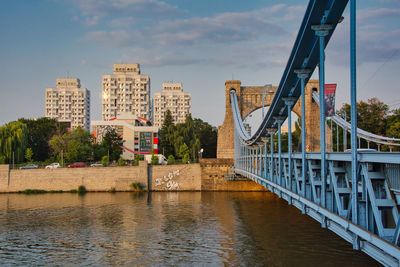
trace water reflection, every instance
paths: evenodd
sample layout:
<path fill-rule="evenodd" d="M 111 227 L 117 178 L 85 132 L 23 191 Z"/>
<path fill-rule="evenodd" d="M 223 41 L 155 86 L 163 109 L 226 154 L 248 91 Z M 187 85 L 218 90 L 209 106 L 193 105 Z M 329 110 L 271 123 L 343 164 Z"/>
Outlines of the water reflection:
<path fill-rule="evenodd" d="M 74 194 L 55 194 L 33 195 L 6 194 L 0 195 L 0 263 L 10 265 L 153 265 L 159 266 L 186 265 L 301 266 L 359 266 L 374 266 L 378 264 L 363 253 L 353 251 L 350 245 L 312 220 L 270 193 L 262 192 L 247 193 L 175 192 L 165 193 L 91 193 L 81 196 Z"/>

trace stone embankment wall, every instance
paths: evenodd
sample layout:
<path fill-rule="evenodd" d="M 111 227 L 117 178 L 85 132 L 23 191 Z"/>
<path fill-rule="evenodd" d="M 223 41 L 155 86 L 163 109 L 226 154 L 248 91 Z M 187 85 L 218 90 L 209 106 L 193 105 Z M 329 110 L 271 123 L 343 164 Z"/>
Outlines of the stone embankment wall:
<path fill-rule="evenodd" d="M 201 159 L 200 163 L 202 171 L 201 175 L 202 181 L 202 190 L 205 191 L 266 191 L 266 189 L 260 185 L 250 180 L 226 180 L 224 176 L 229 172 L 230 167 L 234 165 L 234 161 L 231 159 Z"/>
<path fill-rule="evenodd" d="M 131 190 L 130 185 L 133 182 L 138 182 L 147 187 L 147 164 L 142 164 L 136 167 L 109 167 L 87 168 L 76 168 L 70 169 L 66 168 L 54 169 L 13 170 L 10 171 L 9 185 L 3 182 L 3 177 L 0 186 L 0 192 L 13 192 L 22 191 L 27 189 L 56 190 L 60 190 L 67 191 L 76 189 L 81 185 L 85 186 L 88 191 L 108 191 L 114 188 L 118 191 L 127 191 Z"/>
<path fill-rule="evenodd" d="M 122 191 L 131 191 L 130 185 L 134 182 L 140 183 L 145 190 L 158 191 L 265 191 L 263 187 L 249 180 L 237 181 L 229 181 L 224 178 L 233 162 L 226 159 L 202 159 L 200 164 L 188 164 L 148 166 L 147 162 L 143 161 L 139 163 L 139 166 L 127 167 L 106 167 L 66 169 L 68 168 L 53 169 L 9 170 L 9 165 L 0 165 L 0 193 L 23 191 L 27 189 L 56 190 L 60 190 L 67 191 L 75 189 L 82 185 L 89 191 L 107 191 L 111 190 Z"/>

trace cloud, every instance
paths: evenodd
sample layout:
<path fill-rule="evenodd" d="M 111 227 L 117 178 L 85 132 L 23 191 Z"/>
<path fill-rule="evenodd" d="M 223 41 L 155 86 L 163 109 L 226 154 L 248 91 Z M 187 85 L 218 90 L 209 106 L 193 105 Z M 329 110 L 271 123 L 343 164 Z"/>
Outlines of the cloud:
<path fill-rule="evenodd" d="M 90 32 L 82 39 L 101 43 L 111 47 L 123 47 L 128 46 L 130 45 L 132 41 L 134 36 L 132 34 L 128 34 L 126 31 L 122 30 L 117 30 L 119 31 L 110 31 L 112 32 L 104 31 L 96 31 Z"/>
<path fill-rule="evenodd" d="M 115 30 L 101 30 L 89 32 L 83 40 L 104 44 L 109 47 L 123 49 L 124 58 L 130 58 L 149 66 L 184 65 L 198 63 L 222 66 L 227 64 L 238 67 L 249 67 L 253 65 L 258 65 L 255 69 L 264 68 L 269 68 L 277 66 L 281 67 L 283 63 L 278 57 L 287 57 L 292 44 L 292 34 L 286 30 L 277 22 L 278 18 L 285 20 L 290 19 L 284 16 L 292 13 L 300 7 L 291 8 L 284 4 L 280 4 L 266 8 L 245 12 L 225 12 L 209 17 L 197 17 L 160 21 L 140 29 L 130 30 L 126 28 L 122 28 Z"/>
<path fill-rule="evenodd" d="M 128 17 L 144 19 L 163 18 L 177 15 L 181 13 L 177 7 L 158 0 L 111 0 L 113 1 L 105 0 L 65 0 L 79 9 L 80 12 L 79 17 L 81 22 L 86 25 L 91 26 L 97 25 L 102 20 L 109 17 L 115 18 Z M 116 19 L 111 20 L 116 24 Z"/>
<path fill-rule="evenodd" d="M 357 35 L 357 63 L 361 65 L 362 64 L 374 62 L 382 62 L 392 57 L 396 59 L 400 57 L 400 55 L 395 53 L 396 51 L 400 50 L 400 29 L 382 31 L 382 24 L 364 24 L 360 22 L 364 18 L 359 18 L 358 24 L 362 26 L 358 28 Z M 350 35 L 349 28 L 349 21 L 345 19 L 344 23 L 340 24 L 333 35 L 332 39 L 328 45 L 328 56 L 330 61 L 336 65 L 343 66 L 349 66 L 349 39 Z M 365 18 L 371 16 L 363 16 Z"/>
<path fill-rule="evenodd" d="M 364 20 L 374 18 L 385 18 L 389 16 L 399 16 L 400 14 L 400 8 L 379 8 L 377 9 L 368 9 L 360 10 L 357 15 L 357 19 L 362 20 Z"/>
<path fill-rule="evenodd" d="M 258 38 L 263 35 L 279 36 L 287 34 L 286 30 L 276 23 L 271 23 L 267 17 L 283 9 L 285 5 L 277 5 L 270 8 L 266 8 L 256 11 L 236 13 L 222 13 L 213 17 L 193 18 L 169 21 L 164 21 L 146 30 L 152 33 L 152 39 L 160 45 L 189 44 L 208 41 L 218 43 L 225 43 L 241 41 Z"/>

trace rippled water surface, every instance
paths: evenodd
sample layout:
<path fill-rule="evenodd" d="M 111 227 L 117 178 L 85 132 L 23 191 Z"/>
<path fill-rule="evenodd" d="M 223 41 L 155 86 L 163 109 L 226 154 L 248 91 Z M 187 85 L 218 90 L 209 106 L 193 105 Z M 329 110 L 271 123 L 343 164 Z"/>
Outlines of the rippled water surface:
<path fill-rule="evenodd" d="M 52 265 L 139 266 L 147 265 L 156 266 L 200 266 L 204 265 L 221 266 L 377 266 L 376 262 L 363 253 L 352 250 L 352 246 L 328 230 L 322 229 L 319 224 L 282 200 L 268 192 L 247 193 L 162 192 L 149 194 L 117 193 L 89 193 L 83 196 L 68 193 L 36 195 L 4 194 L 0 195 L 0 262 L 2 266 Z"/>

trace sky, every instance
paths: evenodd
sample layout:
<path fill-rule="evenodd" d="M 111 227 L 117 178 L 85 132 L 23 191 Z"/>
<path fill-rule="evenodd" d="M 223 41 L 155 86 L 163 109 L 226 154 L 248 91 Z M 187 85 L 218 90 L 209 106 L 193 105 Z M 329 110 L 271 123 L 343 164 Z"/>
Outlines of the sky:
<path fill-rule="evenodd" d="M 101 120 L 101 75 L 111 74 L 113 63 L 140 63 L 142 73 L 150 76 L 152 94 L 161 90 L 161 83 L 168 81 L 183 82 L 184 91 L 192 93 L 192 116 L 206 121 L 215 126 L 222 124 L 224 116 L 224 99 L 225 81 L 232 79 L 241 80 L 243 85 L 279 84 L 284 69 L 301 23 L 308 1 L 256 0 L 249 1 L 229 0 L 70 0 L 1 0 L 0 16 L 0 125 L 21 118 L 37 118 L 45 115 L 45 88 L 54 87 L 58 77 L 75 77 L 81 79 L 81 85 L 91 90 L 91 120 Z M 397 80 L 400 74 L 400 0 L 357 0 L 357 100 L 365 100 L 375 97 L 389 105 L 391 109 L 400 108 L 400 92 Z M 349 7 L 344 12 L 344 20 L 337 28 L 326 50 L 326 83 L 337 83 L 337 108 L 350 101 L 349 40 Z M 318 78 L 316 71 L 312 78 Z"/>

